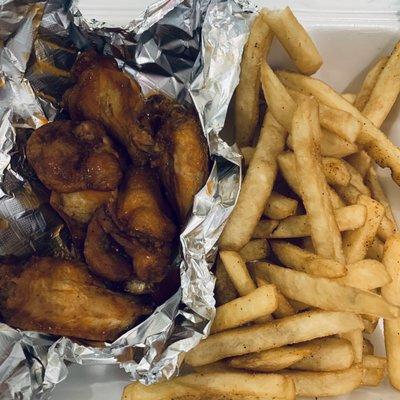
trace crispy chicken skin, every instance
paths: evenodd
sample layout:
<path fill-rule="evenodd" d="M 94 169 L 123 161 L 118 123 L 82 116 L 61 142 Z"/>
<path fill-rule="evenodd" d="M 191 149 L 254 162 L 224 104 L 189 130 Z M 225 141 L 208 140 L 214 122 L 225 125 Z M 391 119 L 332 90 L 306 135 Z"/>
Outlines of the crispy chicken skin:
<path fill-rule="evenodd" d="M 143 105 L 143 98 L 141 90 L 138 84 L 123 73 L 113 59 L 98 55 L 95 51 L 91 50 L 80 54 L 74 66 L 72 72 L 78 82 L 64 94 L 63 103 L 69 112 L 72 119 L 77 120 L 84 119 L 100 121 L 112 135 L 125 146 L 135 165 L 145 165 L 148 161 L 148 154 L 152 152 L 154 147 L 153 139 L 149 131 L 137 121 L 137 115 L 141 112 Z"/>
<path fill-rule="evenodd" d="M 69 193 L 89 189 L 103 191 L 114 190 L 118 185 L 122 177 L 122 173 L 118 155 L 114 149 L 102 126 L 98 123 L 93 121 L 76 122 L 68 121 L 55 121 L 42 126 L 33 133 L 27 143 L 27 158 L 40 180 L 48 189 L 63 193 Z"/>
<path fill-rule="evenodd" d="M 131 327 L 141 315 L 147 314 L 149 310 L 134 302 L 131 297 L 113 292 L 105 288 L 100 281 L 89 274 L 84 264 L 52 258 L 34 258 L 26 267 L 17 273 L 6 266 L 0 266 L 1 275 L 0 280 L 1 306 L 1 312 L 6 323 L 12 326 L 26 330 L 34 330 L 57 335 L 61 335 L 96 341 L 111 341 L 115 339 L 123 332 Z"/>

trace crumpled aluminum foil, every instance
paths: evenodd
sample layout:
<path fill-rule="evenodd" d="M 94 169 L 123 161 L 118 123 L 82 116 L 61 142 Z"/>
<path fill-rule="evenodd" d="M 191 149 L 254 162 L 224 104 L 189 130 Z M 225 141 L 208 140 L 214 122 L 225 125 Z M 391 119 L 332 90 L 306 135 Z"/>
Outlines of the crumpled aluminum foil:
<path fill-rule="evenodd" d="M 115 57 L 121 67 L 138 81 L 146 94 L 155 89 L 196 107 L 209 145 L 213 166 L 206 186 L 196 195 L 192 215 L 180 237 L 181 247 L 180 269 L 181 273 L 181 288 L 145 321 L 103 348 L 88 347 L 64 337 L 58 339 L 48 335 L 18 330 L 0 323 L 0 399 L 46 399 L 55 385 L 67 376 L 69 363 L 90 364 L 119 364 L 135 379 L 147 384 L 176 375 L 185 352 L 191 349 L 208 333 L 215 310 L 213 297 L 214 279 L 210 271 L 215 257 L 217 239 L 235 203 L 240 186 L 240 155 L 219 136 L 224 124 L 230 99 L 238 82 L 241 53 L 248 34 L 249 24 L 255 10 L 246 0 L 164 0 L 149 7 L 141 17 L 124 27 L 111 27 L 96 21 L 86 21 L 73 2 L 66 0 L 2 0 L 0 10 L 0 254 L 2 260 L 12 261 L 35 253 L 66 257 L 76 257 L 64 224 L 48 204 L 48 199 L 26 161 L 24 150 L 26 140 L 32 130 L 55 118 L 60 110 L 59 102 L 63 93 L 71 84 L 69 71 L 79 52 L 93 45 L 98 51 Z M 121 361 L 128 348 L 132 361 Z"/>

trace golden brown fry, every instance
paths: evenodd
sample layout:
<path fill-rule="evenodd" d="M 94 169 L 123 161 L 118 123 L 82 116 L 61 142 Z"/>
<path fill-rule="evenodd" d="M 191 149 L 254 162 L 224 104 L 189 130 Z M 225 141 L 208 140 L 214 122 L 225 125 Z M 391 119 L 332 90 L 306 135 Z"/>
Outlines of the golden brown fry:
<path fill-rule="evenodd" d="M 346 267 L 336 261 L 324 258 L 303 249 L 288 242 L 282 241 L 272 241 L 271 244 L 273 251 L 283 265 L 293 268 L 299 271 L 306 272 L 313 275 L 326 277 L 329 278 L 338 278 L 346 275 Z"/>
<path fill-rule="evenodd" d="M 269 245 L 267 240 L 263 239 L 256 239 L 249 242 L 241 249 L 239 253 L 245 262 L 259 260 L 267 258 L 270 250 Z"/>
<path fill-rule="evenodd" d="M 347 286 L 342 285 L 332 280 L 325 278 L 312 276 L 305 273 L 267 263 L 259 262 L 253 267 L 256 274 L 262 277 L 265 276 L 268 281 L 276 285 L 279 291 L 289 299 L 293 299 L 321 309 L 343 311 L 372 315 L 389 318 L 396 318 L 399 314 L 399 308 L 388 303 L 384 298 L 373 293 Z"/>
<path fill-rule="evenodd" d="M 320 337 L 328 336 L 356 329 L 362 329 L 363 326 L 360 318 L 354 314 L 342 312 L 311 311 L 284 318 L 279 320 L 275 320 L 264 324 L 238 328 L 223 332 L 210 336 L 204 340 L 195 348 L 188 353 L 185 360 L 189 365 L 194 366 L 206 365 L 225 358 L 256 352 L 291 344 L 302 342 Z"/>
<path fill-rule="evenodd" d="M 354 103 L 356 99 L 357 95 L 353 93 L 342 93 L 342 97 L 347 101 L 352 104 L 354 104 Z"/>
<path fill-rule="evenodd" d="M 378 79 L 389 58 L 390 57 L 383 57 L 377 61 L 367 74 L 363 82 L 360 90 L 357 95 L 354 105 L 356 108 L 362 112 L 364 108 L 370 97 L 372 91 L 375 86 Z"/>
<path fill-rule="evenodd" d="M 221 305 L 229 302 L 233 300 L 239 296 L 237 291 L 234 286 L 230 278 L 220 257 L 218 257 L 216 265 L 215 278 L 216 276 L 215 294 L 217 305 Z"/>
<path fill-rule="evenodd" d="M 387 240 L 384 246 L 384 253 L 382 262 L 385 266 L 387 271 L 390 275 L 391 281 L 381 289 L 382 296 L 391 303 L 400 306 L 400 234 L 396 234 Z"/>
<path fill-rule="evenodd" d="M 264 215 L 269 218 L 278 220 L 283 219 L 295 214 L 298 206 L 297 200 L 288 197 L 276 192 L 272 192 L 268 200 L 264 210 Z"/>
<path fill-rule="evenodd" d="M 372 161 L 368 154 L 363 150 L 362 150 L 347 157 L 346 156 L 346 161 L 356 169 L 362 177 L 363 178 L 365 178 L 366 174 L 372 163 Z"/>
<path fill-rule="evenodd" d="M 362 194 L 369 196 L 371 195 L 371 193 L 368 187 L 364 184 L 362 175 L 358 172 L 356 168 L 355 168 L 344 160 L 342 160 L 343 163 L 346 167 L 350 174 L 350 181 L 349 183 L 354 187 Z"/>
<path fill-rule="evenodd" d="M 216 308 L 216 314 L 211 329 L 211 334 L 225 330 L 231 329 L 243 325 L 256 319 L 270 314 L 275 311 L 278 305 L 277 294 L 276 289 L 274 285 L 266 285 L 258 288 L 248 294 Z"/>
<path fill-rule="evenodd" d="M 355 330 L 340 334 L 339 336 L 344 339 L 348 340 L 352 345 L 353 350 L 354 354 L 354 363 L 358 363 L 362 362 L 363 356 L 363 334 L 362 330 L 358 329 L 356 330 Z"/>
<path fill-rule="evenodd" d="M 363 343 L 363 355 L 373 355 L 374 353 L 374 347 L 373 345 L 368 339 L 364 338 Z"/>
<path fill-rule="evenodd" d="M 368 250 L 366 256 L 371 259 L 374 259 L 378 261 L 382 261 L 383 257 L 384 247 L 384 243 L 377 237 L 375 237 L 372 244 Z"/>
<path fill-rule="evenodd" d="M 262 16 L 258 15 L 253 22 L 248 40 L 244 48 L 242 57 L 239 83 L 235 92 L 234 103 L 235 133 L 236 143 L 240 146 L 250 145 L 252 141 L 255 129 L 258 123 L 259 117 L 260 68 L 260 64 L 266 59 L 273 38 L 273 34 Z"/>
<path fill-rule="evenodd" d="M 296 18 L 289 7 L 287 7 L 283 10 L 277 11 L 262 10 L 261 14 L 265 19 L 282 45 L 286 50 L 298 69 L 303 73 L 310 75 L 316 72 L 322 64 L 322 59 L 316 47 L 311 38 L 303 27 Z"/>
<path fill-rule="evenodd" d="M 386 352 L 388 364 L 388 374 L 391 385 L 400 391 L 400 354 L 399 350 L 400 346 L 400 318 L 390 320 L 384 320 L 384 331 Z"/>
<path fill-rule="evenodd" d="M 230 216 L 222 234 L 219 243 L 221 249 L 235 250 L 239 250 L 249 241 L 256 226 L 263 212 L 266 203 L 272 191 L 277 172 L 277 157 L 283 150 L 286 137 L 285 131 L 276 121 L 269 112 L 267 113 L 264 121 L 259 140 L 256 147 L 255 153 L 251 161 L 245 177 L 242 186 L 235 208 Z"/>
<path fill-rule="evenodd" d="M 379 357 L 371 355 L 365 355 L 362 362 L 363 370 L 362 385 L 367 386 L 379 386 L 385 376 L 386 368 L 386 359 L 382 357 Z"/>
<path fill-rule="evenodd" d="M 379 318 L 377 317 L 372 316 L 368 315 L 361 315 L 364 326 L 364 331 L 369 334 L 372 334 L 375 330 L 379 321 Z"/>
<path fill-rule="evenodd" d="M 252 237 L 256 239 L 259 238 L 263 239 L 271 237 L 272 233 L 277 227 L 279 225 L 279 221 L 275 220 L 271 220 L 265 219 L 264 220 L 260 220 L 257 224 L 253 232 Z"/>
<path fill-rule="evenodd" d="M 240 148 L 243 158 L 245 168 L 246 166 L 247 168 L 250 163 L 250 159 L 251 160 L 254 154 L 255 150 L 255 148 L 250 146 L 246 146 Z"/>

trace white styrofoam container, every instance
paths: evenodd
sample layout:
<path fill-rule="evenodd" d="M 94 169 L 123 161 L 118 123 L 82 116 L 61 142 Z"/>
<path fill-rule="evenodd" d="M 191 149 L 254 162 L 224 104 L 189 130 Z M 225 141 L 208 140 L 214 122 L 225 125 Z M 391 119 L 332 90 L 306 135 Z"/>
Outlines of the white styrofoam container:
<path fill-rule="evenodd" d="M 394 45 L 400 38 L 400 0 L 291 0 L 255 0 L 256 5 L 277 8 L 289 5 L 308 29 L 323 57 L 324 64 L 317 76 L 324 80 L 340 92 L 351 92 L 356 93 L 366 72 L 380 56 L 389 54 Z M 117 400 L 121 397 L 122 389 L 129 381 L 126 374 L 116 366 L 96 366 L 88 367 L 72 366 L 69 377 L 53 391 L 53 400 Z M 110 0 L 81 0 L 79 6 L 85 17 L 109 22 L 118 25 L 123 25 L 142 12 L 153 0 L 116 0 L 110 5 Z M 380 388 L 362 388 L 346 396 L 336 397 L 337 400 L 400 400 L 400 393 L 394 391 L 386 381 Z M 400 146 L 400 102 L 398 100 L 382 129 L 387 132 L 396 145 Z M 382 182 L 387 192 L 397 219 L 400 223 L 400 189 L 392 181 L 388 172 L 381 172 Z M 289 67 L 291 63 L 279 44 L 275 42 L 269 60 L 274 67 Z M 379 355 L 384 355 L 384 350 L 381 325 L 379 326 L 372 339 Z"/>

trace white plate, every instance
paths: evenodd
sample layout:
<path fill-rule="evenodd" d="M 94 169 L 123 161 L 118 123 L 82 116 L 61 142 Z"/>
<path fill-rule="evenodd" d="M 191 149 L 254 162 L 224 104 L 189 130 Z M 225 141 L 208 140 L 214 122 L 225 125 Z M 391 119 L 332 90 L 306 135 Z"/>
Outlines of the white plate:
<path fill-rule="evenodd" d="M 389 53 L 395 43 L 400 37 L 400 24 L 395 12 L 400 10 L 400 0 L 378 1 L 355 1 L 343 2 L 339 0 L 312 1 L 308 0 L 289 1 L 285 0 L 259 0 L 254 2 L 271 8 L 291 5 L 296 13 L 307 26 L 323 57 L 324 65 L 318 75 L 338 90 L 348 92 L 356 92 L 359 87 L 365 73 L 377 58 Z M 59 385 L 53 393 L 53 400 L 119 400 L 123 388 L 128 382 L 126 374 L 116 366 L 98 366 L 86 367 L 72 366 L 67 380 Z M 88 0 L 81 0 L 79 7 L 87 18 L 94 18 L 116 24 L 124 24 L 143 11 L 146 5 L 150 4 L 152 0 L 117 0 L 120 7 L 116 8 L 116 2 L 111 3 L 107 0 L 99 0 L 95 2 Z M 342 400 L 398 400 L 400 395 L 386 383 L 382 387 L 360 389 L 350 395 L 335 399 Z M 398 101 L 383 128 L 398 146 L 400 145 L 400 103 Z M 383 173 L 383 184 L 389 196 L 395 214 L 400 223 L 400 190 L 391 180 L 387 173 Z M 275 43 L 270 59 L 274 66 L 286 67 L 290 65 L 288 58 L 277 43 Z M 377 329 L 372 339 L 380 354 L 384 354 L 381 329 Z"/>

